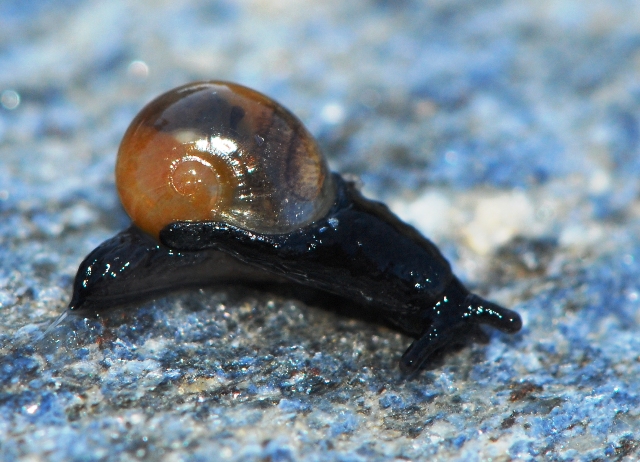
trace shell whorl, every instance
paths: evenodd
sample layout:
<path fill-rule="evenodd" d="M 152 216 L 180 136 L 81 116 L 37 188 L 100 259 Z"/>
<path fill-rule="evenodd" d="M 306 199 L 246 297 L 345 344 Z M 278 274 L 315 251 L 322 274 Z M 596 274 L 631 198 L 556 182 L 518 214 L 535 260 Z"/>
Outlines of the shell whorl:
<path fill-rule="evenodd" d="M 262 94 L 236 84 L 212 81 L 192 83 L 167 92 L 149 103 L 133 120 L 121 143 L 116 164 L 116 183 L 123 206 L 138 227 L 156 237 L 163 227 L 174 221 L 221 221 L 259 233 L 272 234 L 289 232 L 323 217 L 334 202 L 335 190 L 326 162 L 313 138 L 299 120 L 285 108 Z"/>

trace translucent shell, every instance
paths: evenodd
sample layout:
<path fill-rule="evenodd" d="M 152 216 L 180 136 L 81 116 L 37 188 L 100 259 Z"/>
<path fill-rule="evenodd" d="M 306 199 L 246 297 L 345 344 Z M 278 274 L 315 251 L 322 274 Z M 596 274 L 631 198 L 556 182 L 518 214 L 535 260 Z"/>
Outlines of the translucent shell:
<path fill-rule="evenodd" d="M 295 116 L 276 102 L 257 92 L 236 84 L 214 81 L 192 83 L 169 91 L 149 103 L 135 118 L 126 132 L 120 146 L 116 164 L 116 184 L 123 206 L 135 224 L 144 231 L 156 237 L 162 228 L 175 221 L 220 221 L 262 234 L 277 234 L 290 232 L 323 217 L 332 205 L 335 197 L 335 188 L 325 160 L 312 136 Z"/>

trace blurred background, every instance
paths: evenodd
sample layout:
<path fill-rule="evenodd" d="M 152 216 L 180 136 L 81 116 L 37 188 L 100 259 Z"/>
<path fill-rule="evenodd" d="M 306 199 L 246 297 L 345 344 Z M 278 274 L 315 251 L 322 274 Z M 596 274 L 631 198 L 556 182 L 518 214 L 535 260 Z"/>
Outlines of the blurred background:
<path fill-rule="evenodd" d="M 0 454 L 3 459 L 92 460 L 133 460 L 147 457 L 174 460 L 209 460 L 212 453 L 229 460 L 372 460 L 430 458 L 469 460 L 637 458 L 639 385 L 638 334 L 640 118 L 640 5 L 636 0 L 395 0 L 312 1 L 272 0 L 159 1 L 2 0 L 0 4 Z M 97 245 L 129 224 L 115 192 L 113 170 L 118 144 L 132 117 L 153 97 L 185 82 L 212 79 L 236 81 L 273 97 L 299 116 L 318 140 L 333 170 L 361 177 L 366 195 L 386 201 L 394 211 L 436 242 L 468 286 L 524 315 L 525 329 L 515 337 L 490 332 L 490 344 L 474 344 L 449 355 L 411 380 L 401 377 L 395 364 L 411 340 L 397 332 L 266 293 L 211 290 L 176 295 L 98 320 L 70 319 L 41 344 L 33 340 L 65 309 L 78 263 Z"/>

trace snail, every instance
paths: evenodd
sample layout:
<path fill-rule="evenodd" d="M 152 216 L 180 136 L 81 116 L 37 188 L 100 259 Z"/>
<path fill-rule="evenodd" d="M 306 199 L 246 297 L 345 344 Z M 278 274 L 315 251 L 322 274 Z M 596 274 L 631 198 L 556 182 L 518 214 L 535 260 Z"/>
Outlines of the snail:
<path fill-rule="evenodd" d="M 153 100 L 134 118 L 120 145 L 116 165 L 116 183 L 123 207 L 132 219 L 132 226 L 99 246 L 85 258 L 78 270 L 69 309 L 104 309 L 160 294 L 177 288 L 245 280 L 268 286 L 289 282 L 333 294 L 374 312 L 417 338 L 400 358 L 402 371 L 415 371 L 435 352 L 459 337 L 476 333 L 479 324 L 487 324 L 508 333 L 516 333 L 523 325 L 518 314 L 470 293 L 453 274 L 450 265 L 433 243 L 393 214 L 384 204 L 365 198 L 354 184 L 329 171 L 327 163 L 313 137 L 294 115 L 275 101 L 249 88 L 223 81 L 195 82 L 174 89 Z"/>

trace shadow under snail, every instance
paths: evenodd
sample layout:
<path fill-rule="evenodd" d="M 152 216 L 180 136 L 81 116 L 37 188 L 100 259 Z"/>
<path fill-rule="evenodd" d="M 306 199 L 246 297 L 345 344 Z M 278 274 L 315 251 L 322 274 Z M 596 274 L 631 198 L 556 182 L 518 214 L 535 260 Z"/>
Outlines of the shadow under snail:
<path fill-rule="evenodd" d="M 333 294 L 372 311 L 417 338 L 399 360 L 403 371 L 416 371 L 433 353 L 459 337 L 476 332 L 479 324 L 487 324 L 513 334 L 523 325 L 518 314 L 470 293 L 452 273 L 450 265 L 433 243 L 395 216 L 384 204 L 364 198 L 352 182 L 330 172 L 317 144 L 302 123 L 284 107 L 264 95 L 237 84 L 213 81 L 191 83 L 167 92 L 149 103 L 133 120 L 121 143 L 116 164 L 116 184 L 122 203 L 134 225 L 101 244 L 84 259 L 77 272 L 70 309 L 104 309 L 184 287 L 243 281 L 271 284 L 289 281 Z"/>

